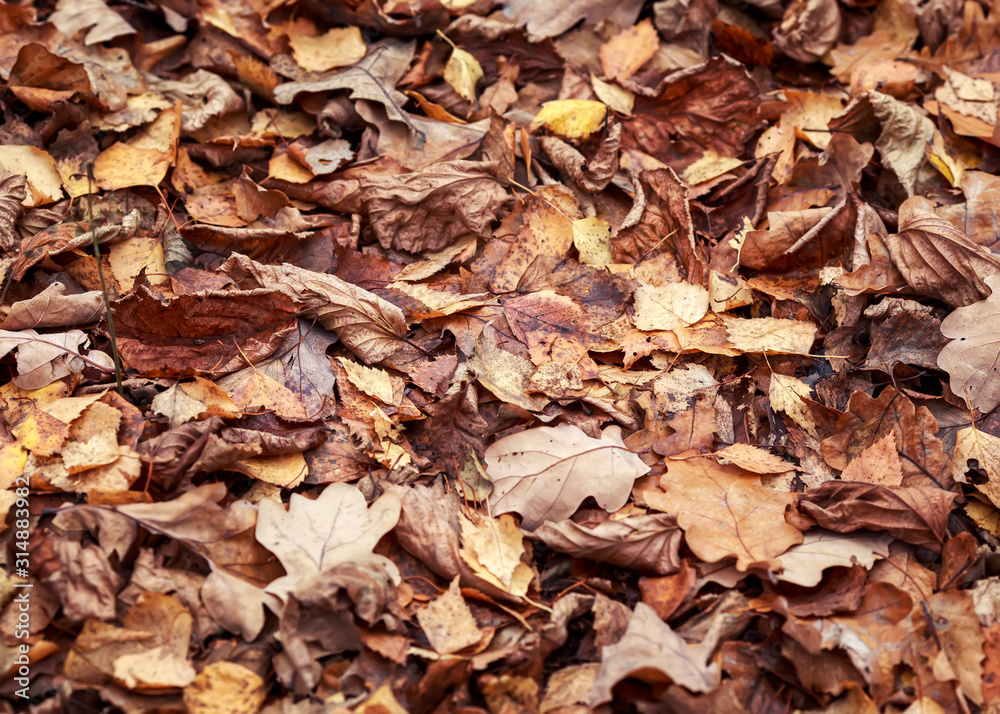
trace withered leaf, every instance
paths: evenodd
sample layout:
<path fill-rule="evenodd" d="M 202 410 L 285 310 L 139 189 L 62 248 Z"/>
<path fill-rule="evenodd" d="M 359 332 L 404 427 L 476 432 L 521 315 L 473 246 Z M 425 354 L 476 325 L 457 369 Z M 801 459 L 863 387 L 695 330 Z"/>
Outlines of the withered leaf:
<path fill-rule="evenodd" d="M 860 482 L 828 481 L 800 496 L 797 503 L 798 509 L 826 529 L 842 533 L 851 532 L 862 528 L 887 532 L 908 543 L 938 549 L 943 541 L 949 515 L 958 494 L 940 488 L 920 487 L 890 487 Z"/>
<path fill-rule="evenodd" d="M 610 519 L 594 526 L 579 524 L 570 520 L 545 522 L 532 533 L 532 537 L 540 540 L 554 550 L 572 555 L 657 575 L 666 575 L 677 571 L 680 567 L 679 548 L 683 537 L 674 515 L 650 514 L 631 516 L 620 520 Z"/>
<path fill-rule="evenodd" d="M 602 652 L 601 669 L 590 693 L 589 705 L 593 706 L 612 699 L 612 687 L 626 677 L 634 677 L 650 682 L 674 682 L 693 692 L 707 692 L 716 687 L 720 677 L 719 664 L 709 661 L 720 633 L 716 627 L 699 644 L 690 644 L 659 618 L 654 609 L 640 602 L 636 607 L 625 634 L 618 643 L 604 648 Z"/>
<path fill-rule="evenodd" d="M 997 365 L 1000 358 L 1000 276 L 993 274 L 984 281 L 991 291 L 990 297 L 956 309 L 941 322 L 941 333 L 950 340 L 938 354 L 937 362 L 939 367 L 950 374 L 952 391 L 967 400 L 970 405 L 985 414 L 1000 406 L 1000 381 L 997 377 Z"/>
<path fill-rule="evenodd" d="M 407 331 L 407 324 L 401 309 L 368 291 L 331 275 L 310 271 L 287 264 L 279 266 L 264 265 L 238 254 L 233 254 L 220 269 L 245 289 L 263 289 L 279 291 L 301 305 L 300 311 L 304 316 L 317 318 L 323 326 L 336 332 L 341 341 L 366 362 L 375 363 L 382 361 L 399 349 Z"/>
<path fill-rule="evenodd" d="M 201 373 L 219 376 L 257 362 L 272 354 L 296 325 L 296 317 L 302 309 L 287 293 L 269 287 L 238 291 L 207 290 L 200 293 L 167 298 L 158 295 L 146 286 L 140 286 L 114 303 L 114 313 L 118 347 L 123 360 L 132 368 L 147 376 L 162 377 L 192 376 Z"/>
<path fill-rule="evenodd" d="M 600 439 L 591 438 L 578 428 L 570 425 L 561 425 L 556 427 L 538 427 L 498 440 L 486 450 L 485 459 L 487 474 L 494 484 L 491 505 L 494 513 L 518 512 L 523 516 L 522 527 L 532 531 L 546 521 L 558 521 L 568 518 L 587 496 L 592 496 L 604 510 L 615 511 L 624 505 L 635 479 L 650 471 L 648 467 L 623 444 L 618 427 L 606 427 Z"/>
<path fill-rule="evenodd" d="M 758 116 L 759 92 L 743 65 L 724 55 L 668 75 L 650 98 L 638 97 L 634 109 L 634 118 L 626 123 L 623 145 L 650 154 L 679 172 L 709 149 L 730 157 L 741 152 L 746 140 L 760 125 Z"/>
<path fill-rule="evenodd" d="M 649 491 L 643 494 L 651 507 L 668 514 L 677 514 L 678 523 L 684 529 L 686 543 L 705 562 L 716 562 L 725 557 L 736 557 L 736 568 L 743 571 L 750 567 L 777 568 L 777 557 L 789 548 L 802 542 L 802 533 L 784 520 L 785 507 L 794 501 L 794 494 L 770 491 L 761 485 L 759 476 L 747 473 L 734 466 L 721 466 L 706 458 L 693 456 L 684 461 L 671 461 L 660 483 L 663 492 Z"/>
<path fill-rule="evenodd" d="M 939 299 L 954 308 L 970 305 L 988 296 L 986 278 L 1000 272 L 1000 258 L 976 243 L 949 222 L 920 209 L 906 210 L 905 203 L 901 210 L 899 232 L 883 239 L 894 264 L 909 285 L 920 295 Z"/>

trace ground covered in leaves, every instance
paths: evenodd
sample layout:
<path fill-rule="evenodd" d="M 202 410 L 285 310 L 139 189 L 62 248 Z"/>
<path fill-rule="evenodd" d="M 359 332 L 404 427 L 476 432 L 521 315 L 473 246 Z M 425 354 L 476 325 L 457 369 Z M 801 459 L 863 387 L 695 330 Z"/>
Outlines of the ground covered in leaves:
<path fill-rule="evenodd" d="M 305 714 L 660 712 L 1000 712 L 1000 292 L 1000 10 L 973 1 L 699 0 L 205 0 L 63 1 L 0 5 L 0 303 L 0 539 L 0 695 L 34 712 L 86 711 Z"/>

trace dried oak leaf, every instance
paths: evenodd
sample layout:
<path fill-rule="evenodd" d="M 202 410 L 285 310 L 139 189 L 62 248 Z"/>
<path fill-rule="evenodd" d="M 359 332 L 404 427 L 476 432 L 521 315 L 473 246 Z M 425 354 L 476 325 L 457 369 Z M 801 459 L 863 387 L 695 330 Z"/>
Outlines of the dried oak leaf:
<path fill-rule="evenodd" d="M 355 564 L 374 561 L 383 564 L 389 573 L 397 573 L 396 567 L 389 559 L 371 553 L 379 539 L 394 527 L 399 519 L 401 502 L 395 493 L 384 494 L 369 508 L 362 493 L 356 487 L 342 483 L 332 483 L 326 487 L 316 500 L 310 500 L 298 494 L 292 494 L 287 512 L 282 504 L 269 500 L 260 502 L 256 530 L 256 539 L 279 558 L 288 575 L 269 584 L 268 591 L 282 596 L 296 589 L 300 580 L 322 573 L 340 564 Z"/>
<path fill-rule="evenodd" d="M 762 486 L 758 475 L 748 473 L 734 466 L 722 466 L 709 459 L 693 455 L 685 460 L 668 461 L 668 471 L 659 479 L 663 493 L 648 490 L 644 495 L 650 507 L 665 513 L 677 513 L 678 524 L 685 530 L 686 543 L 698 557 L 707 562 L 716 562 L 727 557 L 736 557 L 736 568 L 742 572 L 753 566 L 776 570 L 780 567 L 778 557 L 789 548 L 803 541 L 802 533 L 784 519 L 785 510 L 795 499 L 794 494 L 772 491 Z"/>
<path fill-rule="evenodd" d="M 824 528 L 841 533 L 851 532 L 863 528 L 890 533 L 905 542 L 938 550 L 943 542 L 949 516 L 958 494 L 938 488 L 918 487 L 891 487 L 865 483 L 833 480 L 826 482 L 798 496 L 797 509 Z"/>
<path fill-rule="evenodd" d="M 303 317 L 317 319 L 325 328 L 336 332 L 339 338 L 349 349 L 366 362 L 373 364 L 389 357 L 403 345 L 407 329 L 407 323 L 401 308 L 355 285 L 328 274 L 315 272 L 287 264 L 279 266 L 265 265 L 239 254 L 234 254 L 221 266 L 220 271 L 229 276 L 243 289 L 264 288 L 281 292 L 296 301 Z"/>
<path fill-rule="evenodd" d="M 679 548 L 683 537 L 675 516 L 662 514 L 633 515 L 619 520 L 610 519 L 592 526 L 577 523 L 571 520 L 545 522 L 532 533 L 532 537 L 542 541 L 551 549 L 576 557 L 609 563 L 621 567 L 662 576 L 677 572 L 681 566 Z"/>
<path fill-rule="evenodd" d="M 675 683 L 695 693 L 709 692 L 719 685 L 720 671 L 718 663 L 710 661 L 720 634 L 722 620 L 715 620 L 714 625 L 700 643 L 690 644 L 661 619 L 653 608 L 640 602 L 636 607 L 625 634 L 618 643 L 604 647 L 601 653 L 601 668 L 590 692 L 588 704 L 593 707 L 612 700 L 612 688 L 625 678 L 636 678 L 652 684 Z"/>
<path fill-rule="evenodd" d="M 900 207 L 898 232 L 883 239 L 895 266 L 918 295 L 939 299 L 954 308 L 970 305 L 988 296 L 986 278 L 1000 272 L 1000 258 L 976 243 L 948 221 L 924 210 L 912 207 L 911 198 Z"/>
<path fill-rule="evenodd" d="M 559 521 L 569 518 L 586 497 L 593 496 L 600 507 L 610 512 L 616 511 L 627 502 L 634 480 L 651 470 L 622 443 L 620 427 L 614 426 L 605 427 L 600 440 L 589 437 L 576 426 L 563 424 L 555 427 L 537 427 L 500 439 L 487 449 L 484 460 L 488 477 L 494 482 L 494 488 L 490 501 L 493 513 L 499 514 L 513 511 L 522 514 L 522 528 L 533 530 L 546 521 Z"/>
<path fill-rule="evenodd" d="M 118 348 L 122 358 L 128 365 L 148 377 L 182 377 L 202 373 L 220 376 L 258 362 L 273 353 L 285 338 L 296 326 L 296 317 L 302 309 L 291 296 L 276 289 L 236 290 L 232 291 L 212 290 L 169 298 L 158 295 L 146 286 L 140 286 L 115 302 L 114 309 Z"/>
<path fill-rule="evenodd" d="M 986 278 L 985 282 L 992 292 L 986 299 L 956 309 L 941 322 L 941 333 L 950 340 L 939 353 L 937 363 L 940 368 L 949 373 L 951 389 L 956 394 L 965 398 L 970 405 L 984 414 L 991 412 L 1000 404 L 1000 379 L 997 372 L 1000 361 L 1000 275 L 994 274 Z"/>
<path fill-rule="evenodd" d="M 860 391 L 853 392 L 849 401 L 847 410 L 838 420 L 837 433 L 821 442 L 821 452 L 827 464 L 833 468 L 843 470 L 856 458 L 888 433 L 892 433 L 902 468 L 902 484 L 908 486 L 934 486 L 938 488 L 951 487 L 950 459 L 944 452 L 943 445 L 936 435 L 938 431 L 937 421 L 925 406 L 916 408 L 907 396 L 888 386 L 876 399 Z"/>
<path fill-rule="evenodd" d="M 742 64 L 724 55 L 698 65 L 681 70 L 667 76 L 652 98 L 641 97 L 636 100 L 633 119 L 625 122 L 623 146 L 649 154 L 679 171 L 702 156 L 705 151 L 710 149 L 724 156 L 736 156 L 743 152 L 748 138 L 759 128 L 761 120 L 758 116 L 759 89 Z"/>

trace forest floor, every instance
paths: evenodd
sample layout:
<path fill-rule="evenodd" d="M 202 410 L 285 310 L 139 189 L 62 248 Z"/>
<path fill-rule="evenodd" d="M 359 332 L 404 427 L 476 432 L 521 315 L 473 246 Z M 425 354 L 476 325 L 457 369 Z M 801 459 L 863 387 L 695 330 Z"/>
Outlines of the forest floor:
<path fill-rule="evenodd" d="M 299 0 L 63 0 L 0 6 L 0 382 L 0 712 L 199 712 L 204 714 L 710 712 L 1000 712 L 1000 251 L 1000 8 L 955 0 L 908 2 L 641 0 Z"/>

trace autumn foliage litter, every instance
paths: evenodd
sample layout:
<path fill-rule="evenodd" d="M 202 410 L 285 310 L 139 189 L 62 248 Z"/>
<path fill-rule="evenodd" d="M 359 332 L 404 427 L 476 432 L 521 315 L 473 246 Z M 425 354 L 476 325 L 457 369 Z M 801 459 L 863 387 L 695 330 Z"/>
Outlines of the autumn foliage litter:
<path fill-rule="evenodd" d="M 0 416 L 0 694 L 35 713 L 88 711 L 307 714 L 666 712 L 1000 712 L 1000 73 L 1000 6 L 961 1 L 477 0 L 62 0 L 0 5 Z"/>

